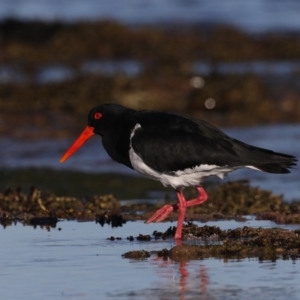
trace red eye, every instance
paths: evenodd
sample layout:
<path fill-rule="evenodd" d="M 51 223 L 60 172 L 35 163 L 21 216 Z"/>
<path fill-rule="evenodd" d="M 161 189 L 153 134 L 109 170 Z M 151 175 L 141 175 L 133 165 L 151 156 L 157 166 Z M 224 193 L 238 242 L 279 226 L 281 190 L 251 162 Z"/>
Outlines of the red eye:
<path fill-rule="evenodd" d="M 102 116 L 102 114 L 98 112 L 97 111 L 94 115 L 94 119 L 100 119 Z"/>

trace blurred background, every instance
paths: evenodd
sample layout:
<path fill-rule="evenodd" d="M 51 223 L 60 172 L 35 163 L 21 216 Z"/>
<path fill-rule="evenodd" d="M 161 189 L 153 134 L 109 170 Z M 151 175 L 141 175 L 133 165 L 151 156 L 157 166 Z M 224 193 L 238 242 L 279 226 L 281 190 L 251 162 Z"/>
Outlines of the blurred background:
<path fill-rule="evenodd" d="M 133 172 L 120 165 L 113 163 L 102 148 L 101 139 L 96 137 L 88 141 L 84 147 L 63 165 L 59 164 L 59 159 L 85 125 L 90 108 L 101 103 L 112 102 L 138 109 L 156 109 L 178 112 L 200 118 L 220 127 L 227 133 L 247 143 L 300 157 L 300 2 L 296 0 L 279 1 L 263 0 L 244 1 L 228 0 L 218 1 L 172 0 L 130 1 L 12 0 L 8 1 L 0 0 L 0 188 L 19 185 L 26 188 L 33 185 L 62 194 L 115 193 L 121 198 L 136 197 L 158 197 L 152 193 L 128 195 L 120 188 L 123 179 L 115 177 L 106 183 L 103 174 L 114 173 L 120 176 L 133 176 Z M 250 179 L 250 183 L 283 195 L 288 200 L 299 199 L 300 186 L 299 182 L 300 172 L 296 169 L 289 175 L 273 175 L 247 170 L 241 170 L 229 176 L 229 180 L 245 178 Z M 160 189 L 154 182 L 148 189 Z M 91 177 L 102 173 L 102 178 Z"/>

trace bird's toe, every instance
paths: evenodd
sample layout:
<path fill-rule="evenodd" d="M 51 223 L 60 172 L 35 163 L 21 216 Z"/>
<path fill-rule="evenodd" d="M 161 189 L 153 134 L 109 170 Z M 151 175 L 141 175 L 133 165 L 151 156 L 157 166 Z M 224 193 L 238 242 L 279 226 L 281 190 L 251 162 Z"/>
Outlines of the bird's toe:
<path fill-rule="evenodd" d="M 165 205 L 154 213 L 145 223 L 148 224 L 154 222 L 160 222 L 164 220 L 168 215 L 174 211 L 177 207 L 176 205 Z"/>

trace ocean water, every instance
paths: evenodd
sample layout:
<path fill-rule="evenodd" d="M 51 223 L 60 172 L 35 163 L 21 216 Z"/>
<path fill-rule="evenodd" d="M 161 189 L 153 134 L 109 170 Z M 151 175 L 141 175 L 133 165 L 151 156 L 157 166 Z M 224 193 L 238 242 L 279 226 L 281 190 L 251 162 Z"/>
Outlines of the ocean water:
<path fill-rule="evenodd" d="M 41 1 L 33 0 L 0 0 L 0 20 L 11 18 L 27 20 L 39 19 L 40 20 L 55 20 L 71 22 L 82 20 L 112 20 L 132 25 L 153 24 L 163 24 L 167 25 L 174 24 L 193 24 L 197 23 L 208 24 L 229 24 L 248 31 L 257 33 L 271 31 L 278 31 L 286 30 L 299 31 L 300 25 L 300 2 L 296 0 L 288 0 L 284 1 L 276 0 L 255 0 L 249 1 L 227 0 L 218 1 L 218 0 L 203 1 L 187 0 L 131 0 L 124 1 L 114 0 L 109 1 L 99 0 L 45 0 Z"/>
<path fill-rule="evenodd" d="M 135 238 L 139 233 L 150 234 L 155 230 L 164 231 L 174 223 L 158 223 L 146 225 L 142 222 L 128 222 L 122 227 L 112 228 L 107 225 L 103 227 L 93 222 L 62 221 L 58 223 L 56 228 L 49 230 L 18 224 L 4 228 L 0 227 L 1 246 L 0 251 L 0 281 L 1 299 L 11 300 L 28 299 L 34 300 L 61 299 L 65 300 L 76 299 L 84 300 L 101 299 L 187 299 L 249 299 L 300 299 L 300 280 L 299 260 L 284 260 L 280 258 L 276 261 L 262 260 L 257 258 L 235 259 L 222 259 L 212 257 L 205 259 L 182 261 L 178 262 L 170 260 L 165 261 L 155 255 L 143 260 L 126 259 L 121 256 L 126 252 L 138 250 L 157 251 L 164 248 L 171 249 L 175 244 L 173 240 L 143 242 L 137 241 L 130 242 L 125 238 L 132 234 Z M 223 229 L 232 229 L 245 226 L 262 227 L 274 227 L 274 223 L 267 221 L 255 221 L 250 216 L 246 222 L 227 221 L 209 222 L 205 224 L 211 226 L 215 225 Z M 295 225 L 280 225 L 280 227 L 291 229 L 300 228 Z M 120 237 L 121 240 L 108 241 L 109 236 Z"/>

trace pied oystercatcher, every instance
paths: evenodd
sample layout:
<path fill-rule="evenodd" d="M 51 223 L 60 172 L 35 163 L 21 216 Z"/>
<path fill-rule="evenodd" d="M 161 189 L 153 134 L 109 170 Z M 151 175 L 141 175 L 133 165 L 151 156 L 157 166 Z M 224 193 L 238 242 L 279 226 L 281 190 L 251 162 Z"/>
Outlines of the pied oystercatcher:
<path fill-rule="evenodd" d="M 187 207 L 197 205 L 206 201 L 208 197 L 201 184 L 204 178 L 214 175 L 223 178 L 228 173 L 240 168 L 249 168 L 270 173 L 290 173 L 288 169 L 296 165 L 297 160 L 294 156 L 273 152 L 273 151 L 252 146 L 230 137 L 217 128 L 204 121 L 173 113 L 145 110 L 138 111 L 115 104 L 105 104 L 94 107 L 89 113 L 87 126 L 82 133 L 61 158 L 60 162 L 64 162 L 68 158 L 88 139 L 95 134 L 100 135 L 105 149 L 112 159 L 129 167 L 146 176 L 159 181 L 165 186 L 171 186 L 177 191 L 178 204 L 164 206 L 153 214 L 146 222 L 147 223 L 163 221 L 172 211 L 178 210 L 179 213 L 175 239 L 180 239 L 182 235 L 182 227 Z M 184 198 L 183 189 L 189 186 L 195 186 L 198 191 L 198 197 L 188 201 Z"/>

